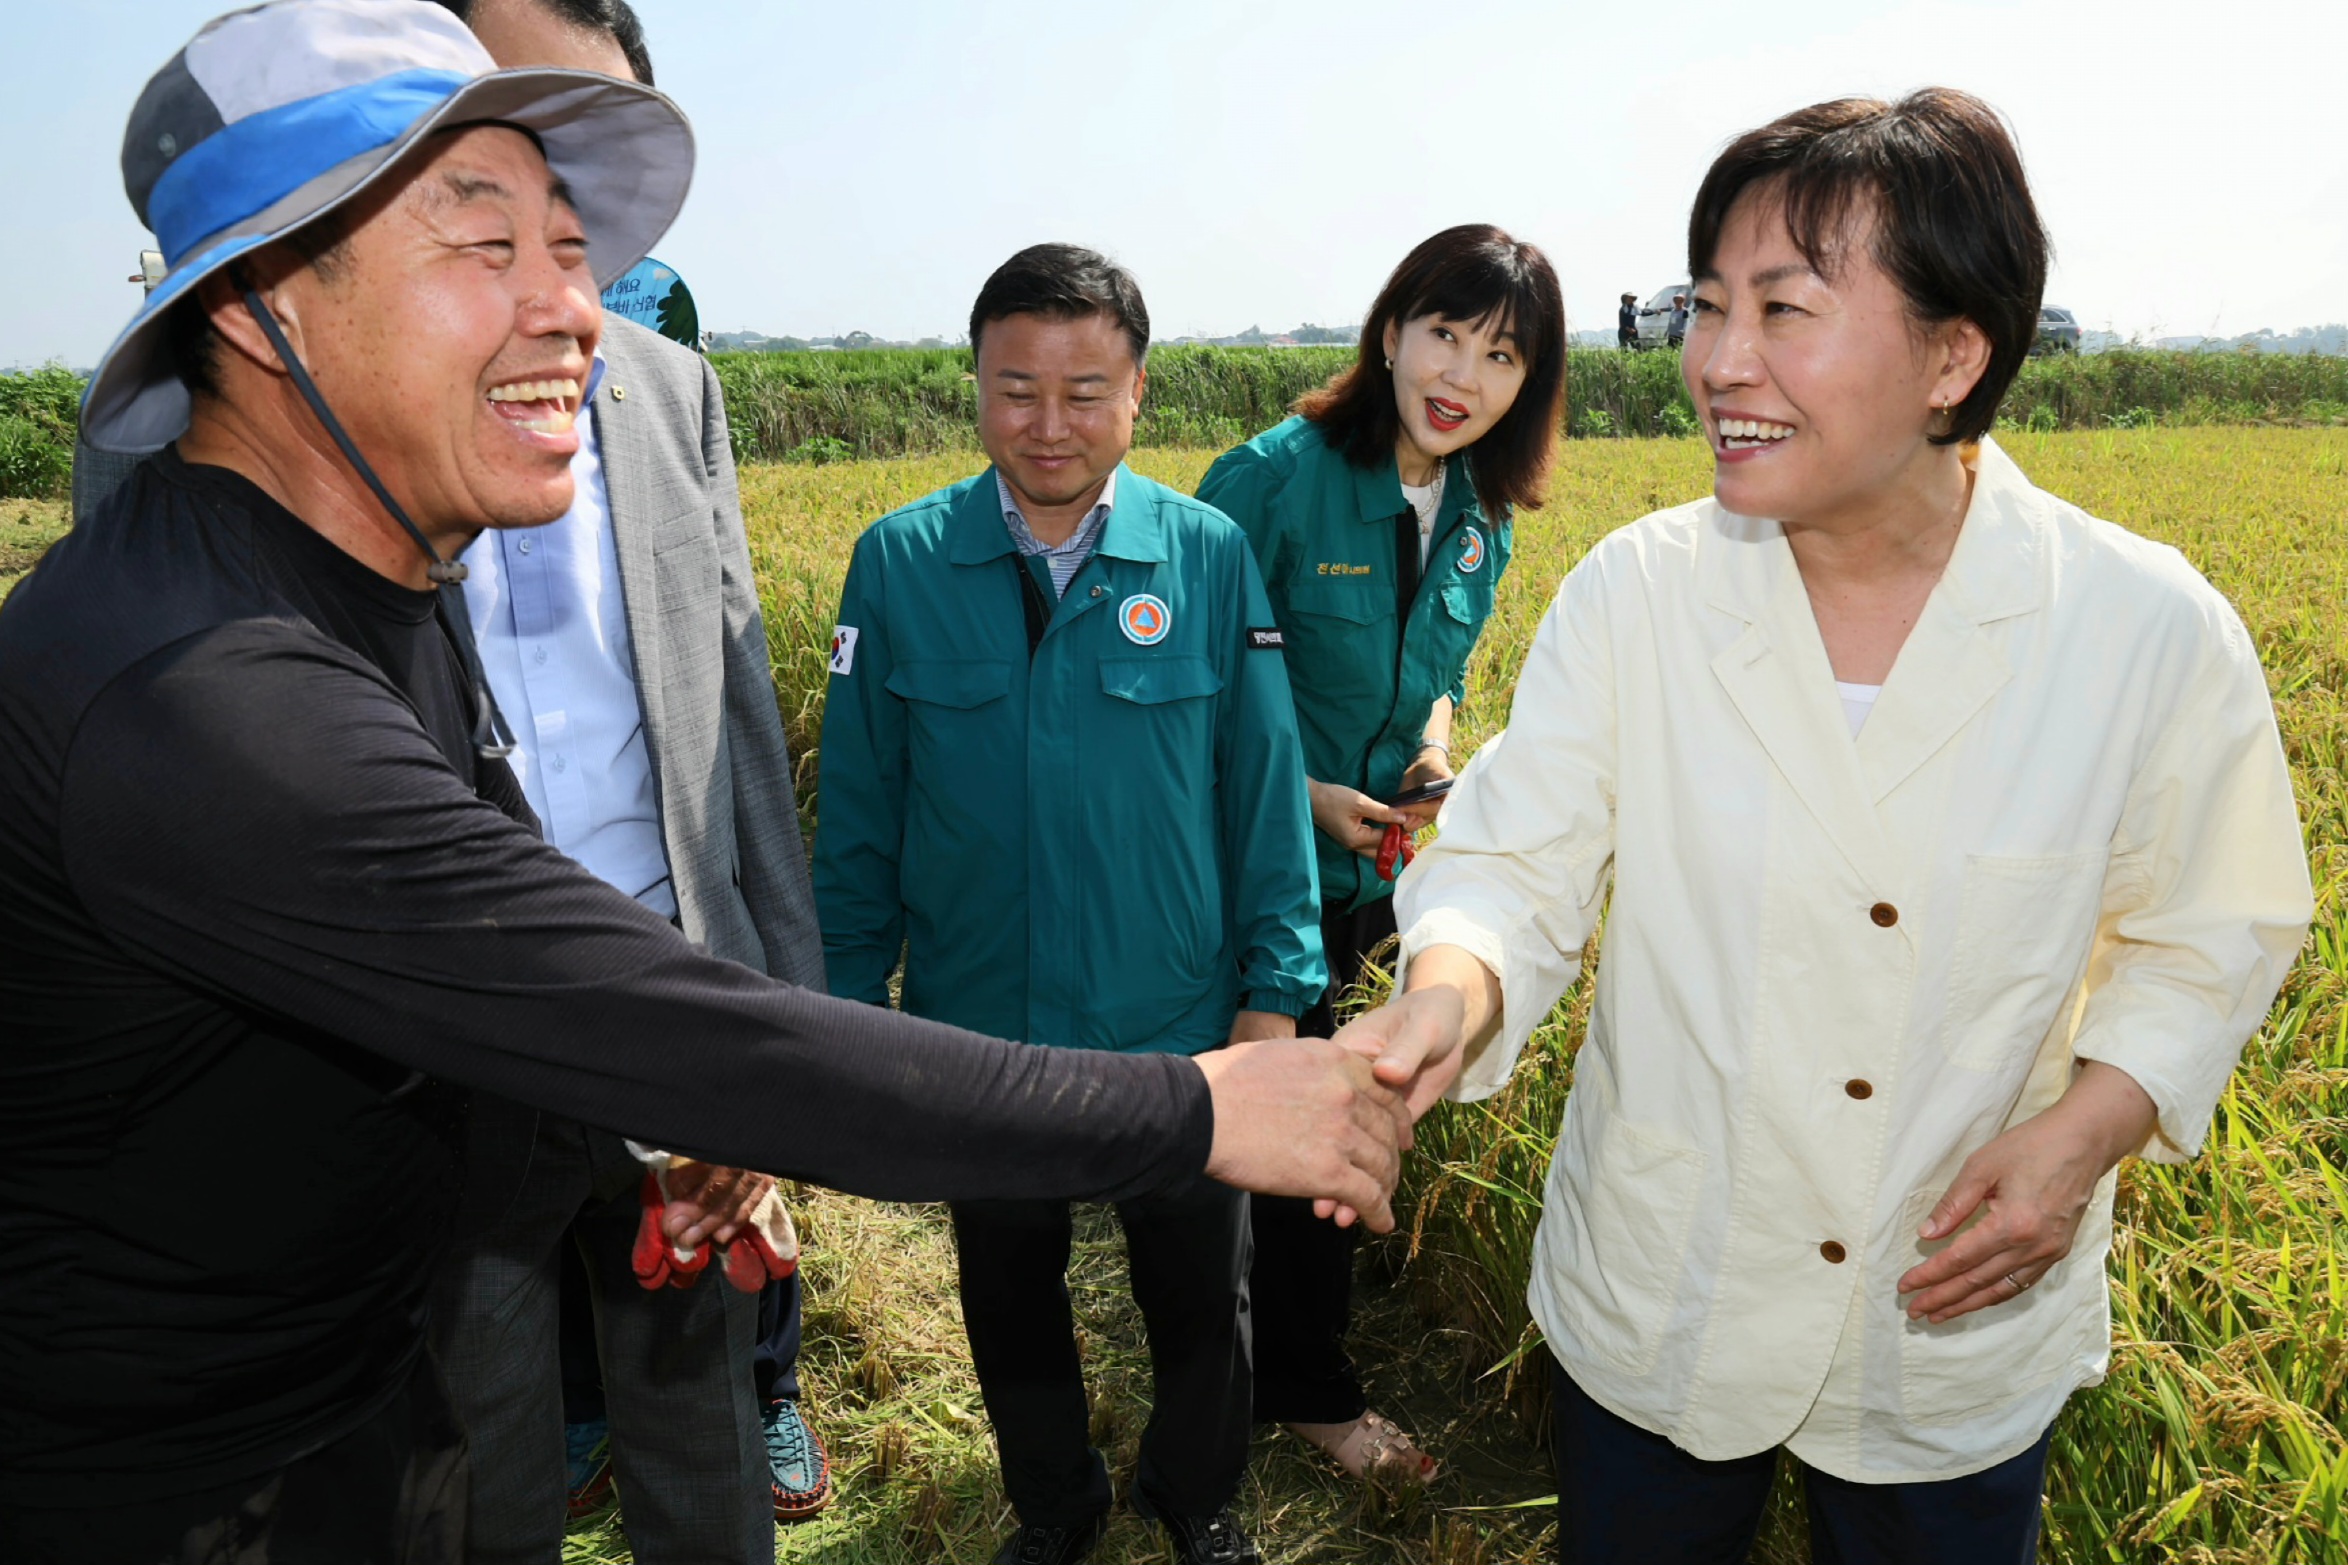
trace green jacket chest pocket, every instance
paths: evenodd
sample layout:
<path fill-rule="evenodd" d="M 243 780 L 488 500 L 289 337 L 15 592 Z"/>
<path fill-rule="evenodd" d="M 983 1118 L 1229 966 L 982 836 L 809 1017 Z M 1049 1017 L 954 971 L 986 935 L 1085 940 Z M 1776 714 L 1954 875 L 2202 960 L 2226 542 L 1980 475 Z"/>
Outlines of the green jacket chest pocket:
<path fill-rule="evenodd" d="M 1225 679 L 1205 655 L 1176 653 L 1153 657 L 1103 658 L 1099 664 L 1101 703 L 1099 745 L 1087 746 L 1109 776 L 1120 778 L 1138 796 L 1165 787 L 1169 806 L 1211 797 L 1215 750 L 1215 718 Z"/>
<path fill-rule="evenodd" d="M 1301 710 L 1352 710 L 1359 707 L 1382 710 L 1393 664 L 1396 608 L 1393 583 L 1376 577 L 1332 578 L 1309 576 L 1290 582 L 1281 613 L 1290 680 Z"/>
<path fill-rule="evenodd" d="M 1103 946 L 1101 958 L 1113 970 L 1130 961 L 1163 970 L 1157 979 L 1189 994 L 1207 981 L 1224 940 L 1224 897 L 1217 850 L 1218 717 L 1225 680 L 1206 655 L 1177 653 L 1153 657 L 1104 658 L 1098 663 L 1102 711 L 1084 735 L 1085 817 L 1113 856 L 1137 871 L 1136 886 L 1145 886 L 1158 928 L 1148 957 L 1138 946 L 1122 953 Z"/>
<path fill-rule="evenodd" d="M 934 765 L 966 767 L 976 763 L 1005 763 L 1021 754 L 1010 720 L 1011 665 L 1001 660 L 911 660 L 898 663 L 889 673 L 884 687 L 905 703 L 909 757 L 917 775 Z"/>

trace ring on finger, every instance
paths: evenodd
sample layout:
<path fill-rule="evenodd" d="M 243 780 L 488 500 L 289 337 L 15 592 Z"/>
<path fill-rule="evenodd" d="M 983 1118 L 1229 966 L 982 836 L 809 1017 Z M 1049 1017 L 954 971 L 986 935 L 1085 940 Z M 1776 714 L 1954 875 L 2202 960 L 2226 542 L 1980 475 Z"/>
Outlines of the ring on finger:
<path fill-rule="evenodd" d="M 2016 1296 L 2026 1291 L 2032 1283 L 2021 1281 L 2012 1272 L 2005 1274 L 2003 1281 L 2010 1285 Z"/>

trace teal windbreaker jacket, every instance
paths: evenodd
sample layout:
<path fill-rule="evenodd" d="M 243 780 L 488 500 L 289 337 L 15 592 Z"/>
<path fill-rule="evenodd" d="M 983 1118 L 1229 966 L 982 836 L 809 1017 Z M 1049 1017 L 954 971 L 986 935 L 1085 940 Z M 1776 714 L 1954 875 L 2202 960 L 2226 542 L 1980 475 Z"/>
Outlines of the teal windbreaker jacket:
<path fill-rule="evenodd" d="M 1245 536 L 1217 511 L 1122 468 L 1097 547 L 1053 608 L 1031 661 L 1019 571 L 1028 571 L 1051 606 L 1049 575 L 1014 551 L 992 470 L 884 516 L 858 539 L 844 587 L 821 744 L 814 882 L 831 989 L 840 996 L 883 1005 L 902 949 L 904 1009 L 982 1032 L 1048 1045 L 1194 1053 L 1222 1044 L 1238 1008 L 1300 1015 L 1325 986 L 1308 800 L 1281 641 Z"/>
<path fill-rule="evenodd" d="M 1393 796 L 1419 746 L 1430 705 L 1443 694 L 1464 701 L 1465 672 L 1513 550 L 1510 517 L 1486 518 L 1477 504 L 1467 454 L 1451 456 L 1428 559 L 1405 619 L 1397 615 L 1396 521 L 1410 510 L 1391 454 L 1377 468 L 1356 468 L 1326 443 L 1318 426 L 1300 415 L 1219 457 L 1199 486 L 1198 497 L 1230 516 L 1250 537 L 1285 644 L 1308 776 L 1383 798 Z M 1315 832 L 1319 879 L 1323 897 L 1350 910 L 1392 892 L 1370 861 Z"/>

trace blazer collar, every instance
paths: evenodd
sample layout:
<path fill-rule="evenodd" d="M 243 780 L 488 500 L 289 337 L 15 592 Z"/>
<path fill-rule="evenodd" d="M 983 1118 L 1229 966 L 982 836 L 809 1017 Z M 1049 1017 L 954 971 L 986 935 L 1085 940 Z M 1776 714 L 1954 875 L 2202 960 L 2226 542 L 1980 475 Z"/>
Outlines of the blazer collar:
<path fill-rule="evenodd" d="M 1981 625 L 2040 608 L 2044 586 L 2043 508 L 2047 499 L 1993 441 L 1983 441 L 1974 456 L 1975 486 L 1955 549 L 1932 598 L 1950 598 L 1958 614 Z M 1706 500 L 1697 563 L 1699 588 L 1708 604 L 1749 623 L 1757 622 L 1781 590 L 1781 575 L 1798 575 L 1779 522 L 1738 516 Z"/>
<path fill-rule="evenodd" d="M 1899 871 L 1875 807 L 1961 730 L 2013 674 L 1993 624 L 2040 608 L 2044 581 L 2043 498 L 1994 444 L 1984 443 L 1975 461 L 1976 484 L 1956 546 L 1855 742 L 1849 733 L 1813 610 L 1780 523 L 1735 515 L 1709 503 L 1698 543 L 1698 584 L 1707 605 L 1745 621 L 1748 632 L 1712 661 L 1717 677 L 1782 774 L 1861 876 L 1888 895 L 1897 884 Z"/>
<path fill-rule="evenodd" d="M 1149 483 L 1121 463 L 1114 473 L 1114 500 L 1094 551 L 1095 555 L 1157 563 L 1168 558 L 1165 526 Z M 1001 510 L 996 471 L 992 466 L 970 483 L 951 511 L 948 558 L 955 565 L 977 565 L 1015 551 Z"/>

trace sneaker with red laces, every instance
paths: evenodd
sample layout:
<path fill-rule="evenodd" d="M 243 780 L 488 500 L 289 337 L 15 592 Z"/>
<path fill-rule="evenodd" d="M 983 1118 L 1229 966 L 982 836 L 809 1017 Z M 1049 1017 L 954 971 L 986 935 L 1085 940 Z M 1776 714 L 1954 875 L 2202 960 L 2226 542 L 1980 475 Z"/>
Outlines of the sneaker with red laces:
<path fill-rule="evenodd" d="M 796 1521 L 812 1517 L 827 1506 L 833 1493 L 827 1452 L 804 1420 L 795 1401 L 780 1398 L 768 1404 L 763 1415 L 764 1435 L 770 1470 L 770 1485 L 774 1516 L 778 1521 Z"/>

